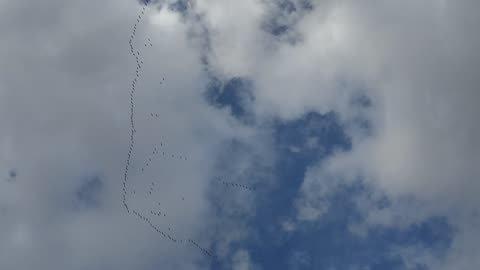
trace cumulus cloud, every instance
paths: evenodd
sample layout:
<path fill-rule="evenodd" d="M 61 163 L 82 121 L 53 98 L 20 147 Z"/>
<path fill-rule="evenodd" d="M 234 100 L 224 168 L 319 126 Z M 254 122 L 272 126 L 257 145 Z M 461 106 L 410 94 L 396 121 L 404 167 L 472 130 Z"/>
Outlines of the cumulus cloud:
<path fill-rule="evenodd" d="M 307 176 L 303 195 L 299 200 L 305 203 L 299 210 L 300 219 L 320 218 L 329 203 L 321 201 L 338 183 L 359 178 L 395 203 L 379 217 L 374 208 L 366 210 L 367 222 L 394 225 L 392 218 L 401 219 L 403 224 L 413 223 L 433 215 L 446 215 L 453 226 L 459 229 L 453 241 L 452 253 L 467 254 L 472 246 L 462 239 L 464 233 L 473 233 L 469 237 L 475 239 L 479 235 L 469 230 L 469 225 L 478 223 L 478 208 L 479 174 L 478 165 L 480 156 L 477 139 L 479 131 L 478 117 L 478 55 L 477 50 L 480 40 L 474 32 L 480 18 L 473 12 L 479 5 L 471 1 L 448 2 L 444 1 L 361 3 L 354 1 L 313 1 L 311 10 L 289 22 L 302 38 L 296 43 L 285 42 L 261 30 L 264 18 L 276 1 L 236 3 L 236 7 L 230 7 L 228 1 L 198 1 L 213 34 L 210 54 L 214 68 L 219 71 L 251 78 L 255 86 L 255 110 L 257 117 L 296 118 L 309 111 L 326 112 L 333 111 L 339 115 L 354 144 L 351 152 L 338 154 Z M 352 106 L 352 100 L 359 95 L 368 98 L 368 106 Z M 358 126 L 359 115 L 368 123 L 370 131 L 366 133 Z M 443 267 L 454 269 L 459 260 L 451 259 Z M 472 267 L 478 266 L 474 257 L 467 259 Z"/>
<path fill-rule="evenodd" d="M 477 194 L 480 189 L 478 180 L 480 173 L 476 165 L 479 161 L 480 154 L 477 141 L 479 126 L 475 119 L 479 115 L 477 103 L 478 94 L 474 72 L 478 67 L 478 58 L 475 47 L 480 42 L 472 30 L 478 23 L 478 16 L 467 12 L 476 6 L 471 2 L 463 2 L 444 4 L 434 0 L 419 6 L 407 1 L 401 4 L 384 4 L 374 7 L 367 4 L 343 4 L 336 8 L 344 17 L 340 16 L 349 41 L 341 42 L 345 51 L 339 56 L 350 55 L 351 69 L 359 68 L 353 73 L 366 81 L 371 91 L 366 93 L 373 101 L 369 120 L 373 127 L 373 135 L 366 139 L 355 131 L 350 134 L 355 142 L 352 152 L 339 154 L 317 169 L 318 173 L 312 177 L 306 178 L 304 190 L 305 210 L 314 202 L 325 198 L 324 194 L 332 191 L 329 179 L 333 176 L 345 181 L 361 178 L 395 202 L 390 209 L 377 210 L 373 207 L 367 210 L 367 223 L 389 225 L 408 224 L 432 215 L 447 215 L 452 225 L 459 230 L 454 239 L 450 254 L 440 268 L 445 269 L 478 268 L 478 261 L 474 256 L 466 258 L 472 247 L 463 235 L 468 234 L 471 240 L 479 236 L 468 228 L 478 222 L 478 203 Z M 340 107 L 339 114 L 348 116 L 352 113 Z M 456 257 L 460 254 L 464 255 L 461 260 Z"/>
<path fill-rule="evenodd" d="M 248 252 L 244 250 L 240 250 L 235 253 L 233 260 L 232 269 L 237 270 L 247 270 L 260 269 L 256 267 L 255 267 L 250 260 L 250 258 Z"/>

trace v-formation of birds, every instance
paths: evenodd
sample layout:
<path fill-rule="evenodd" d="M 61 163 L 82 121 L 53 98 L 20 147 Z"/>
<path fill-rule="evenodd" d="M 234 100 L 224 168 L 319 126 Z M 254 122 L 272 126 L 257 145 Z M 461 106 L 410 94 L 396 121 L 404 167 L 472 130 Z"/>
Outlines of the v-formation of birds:
<path fill-rule="evenodd" d="M 178 154 L 174 154 L 170 153 L 167 152 L 162 149 L 159 149 L 165 144 L 161 141 L 160 146 L 156 146 L 154 147 L 152 152 L 146 159 L 143 164 L 145 164 L 140 168 L 141 172 L 145 172 L 146 169 L 154 162 L 159 158 L 169 158 L 178 160 L 187 161 L 188 159 L 186 156 Z"/>
<path fill-rule="evenodd" d="M 192 239 L 188 238 L 181 238 L 175 237 L 169 226 L 167 231 L 161 229 L 152 222 L 150 218 L 136 210 L 130 208 L 127 202 L 127 190 L 128 178 L 131 160 L 135 144 L 135 135 L 136 131 L 135 124 L 135 94 L 139 81 L 141 77 L 141 73 L 144 62 L 141 57 L 141 51 L 135 46 L 135 42 L 137 30 L 137 26 L 141 24 L 148 3 L 144 3 L 142 9 L 137 18 L 132 30 L 129 41 L 130 54 L 135 58 L 136 67 L 134 79 L 132 79 L 130 95 L 130 144 L 125 167 L 123 183 L 123 205 L 128 213 L 132 212 L 137 217 L 145 222 L 166 239 L 178 244 L 191 244 L 200 250 L 206 255 L 212 258 L 216 258 L 212 251 L 208 250 Z M 160 146 L 155 146 L 152 150 L 151 154 L 147 157 L 140 171 L 144 172 L 148 166 L 153 165 L 152 163 L 159 158 L 169 158 L 187 162 L 188 158 L 184 155 L 175 154 L 166 152 L 161 148 L 165 145 L 161 141 Z M 223 180 L 217 180 L 226 187 L 238 188 L 254 192 L 255 188 L 251 186 L 230 182 Z M 168 213 L 158 210 L 151 210 L 149 214 L 153 217 L 166 217 Z M 159 182 L 152 182 L 146 194 L 151 196 Z M 143 48 L 154 47 L 151 39 L 147 36 L 147 40 L 143 44 Z M 151 112 L 150 115 L 151 118 L 159 118 L 160 114 Z M 166 78 L 162 78 L 159 84 L 163 84 Z M 137 194 L 134 189 L 131 194 Z M 183 196 L 181 200 L 186 200 Z"/>

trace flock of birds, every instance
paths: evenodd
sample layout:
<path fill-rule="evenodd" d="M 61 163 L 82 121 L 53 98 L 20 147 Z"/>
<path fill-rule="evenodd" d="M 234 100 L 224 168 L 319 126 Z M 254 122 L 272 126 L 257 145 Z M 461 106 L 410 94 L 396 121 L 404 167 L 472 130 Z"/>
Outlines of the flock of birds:
<path fill-rule="evenodd" d="M 130 95 L 130 143 L 125 166 L 123 181 L 123 196 L 122 201 L 127 213 L 131 212 L 137 217 L 145 222 L 158 233 L 167 239 L 174 243 L 188 243 L 196 247 L 209 257 L 216 258 L 216 256 L 210 251 L 200 245 L 195 241 L 189 238 L 181 239 L 174 236 L 171 232 L 171 228 L 169 226 L 167 231 L 161 229 L 152 222 L 150 218 L 134 209 L 130 209 L 127 198 L 127 189 L 130 167 L 135 144 L 135 135 L 136 131 L 135 122 L 135 94 L 141 75 L 141 71 L 144 63 L 141 57 L 141 53 L 135 46 L 135 39 L 138 25 L 140 24 L 145 14 L 147 3 L 144 3 L 141 11 L 133 27 L 129 42 L 130 53 L 135 59 L 136 64 L 135 77 L 132 79 Z M 169 157 L 185 161 L 188 160 L 186 156 L 182 155 L 169 154 L 155 146 L 151 154 L 144 163 L 144 165 L 141 169 L 142 173 L 157 157 Z M 150 215 L 158 217 L 166 217 L 166 212 L 150 210 Z M 150 186 L 147 192 L 150 196 L 155 188 L 156 182 L 151 182 Z M 153 47 L 153 43 L 149 37 L 144 44 L 144 47 Z M 158 118 L 160 114 L 155 114 L 151 113 L 150 116 Z M 162 78 L 161 85 L 166 79 Z M 135 189 L 130 193 L 136 194 Z M 163 142 L 161 142 L 159 147 L 163 146 Z"/>
<path fill-rule="evenodd" d="M 144 63 L 141 57 L 140 51 L 135 46 L 135 42 L 137 27 L 141 22 L 145 14 L 147 3 L 145 2 L 143 6 L 141 11 L 138 16 L 132 30 L 129 41 L 129 46 L 131 55 L 135 58 L 136 66 L 135 72 L 135 76 L 132 80 L 131 84 L 130 99 L 130 143 L 125 166 L 123 181 L 123 196 L 122 201 L 127 213 L 130 213 L 130 208 L 127 202 L 127 183 L 128 185 L 130 167 L 135 144 L 135 134 L 137 131 L 135 125 L 135 94 L 141 75 L 141 71 Z M 147 218 L 139 213 L 140 212 L 135 211 L 133 213 L 142 219 L 146 221 L 150 222 L 149 219 L 144 219 Z M 146 41 L 144 44 L 146 48 L 148 46 L 153 47 L 153 44 L 150 38 L 147 38 L 148 44 Z M 157 154 L 159 153 L 156 146 L 152 154 Z M 143 172 L 145 169 L 144 167 L 149 165 L 149 163 L 145 161 L 145 165 L 142 169 Z M 136 194 L 135 189 L 130 193 Z M 151 157 L 148 157 L 149 161 L 153 161 Z M 151 195 L 152 190 L 148 191 Z"/>
<path fill-rule="evenodd" d="M 187 244 L 189 243 L 196 247 L 200 250 L 206 255 L 212 258 L 217 259 L 219 258 L 217 256 L 213 254 L 213 252 L 203 247 L 197 242 L 194 240 L 190 238 L 181 239 L 174 236 L 170 233 L 171 229 L 172 228 L 168 227 L 168 232 L 162 230 L 153 223 L 149 218 L 144 215 L 143 215 L 135 210 L 131 210 L 137 217 L 145 222 L 158 233 L 162 235 L 164 238 L 169 240 L 174 243 L 181 244 Z M 157 213 L 153 211 L 149 211 L 153 215 L 161 215 L 160 212 Z M 166 214 L 163 215 L 166 216 Z"/>
<path fill-rule="evenodd" d="M 236 182 L 230 182 L 220 179 L 218 179 L 216 180 L 222 184 L 227 187 L 238 188 L 244 189 L 250 191 L 255 191 L 256 189 L 255 187 L 247 185 L 235 183 Z"/>
<path fill-rule="evenodd" d="M 218 257 L 212 253 L 213 252 L 203 247 L 193 239 L 187 238 L 182 239 L 174 236 L 169 226 L 167 230 L 162 230 L 152 222 L 151 217 L 167 217 L 166 212 L 150 210 L 150 217 L 134 209 L 130 209 L 127 196 L 127 189 L 131 164 L 132 156 L 134 150 L 136 129 L 135 122 L 135 94 L 141 75 L 141 71 L 144 64 L 142 59 L 140 50 L 135 47 L 135 42 L 137 27 L 141 22 L 146 10 L 147 2 L 144 2 L 142 9 L 138 16 L 134 25 L 130 36 L 129 45 L 131 55 L 135 58 L 136 67 L 135 76 L 132 80 L 130 95 L 130 143 L 124 171 L 123 184 L 123 197 L 122 201 L 127 213 L 131 212 L 137 217 L 145 222 L 158 233 L 167 239 L 174 243 L 181 244 L 190 244 L 202 251 L 205 255 L 214 259 Z M 154 146 L 150 155 L 149 154 L 140 169 L 140 173 L 144 173 L 148 166 L 152 167 L 153 163 L 160 158 L 169 158 L 184 161 L 189 159 L 183 155 L 177 155 L 163 151 L 164 142 L 160 142 L 160 146 Z M 248 191 L 256 191 L 255 187 L 247 185 L 235 183 L 219 179 L 219 183 L 224 185 L 225 187 L 242 189 Z M 146 192 L 150 197 L 158 185 L 158 181 L 152 181 Z M 146 47 L 153 47 L 153 43 L 149 37 L 143 44 Z M 151 118 L 159 118 L 160 114 L 151 112 L 150 115 Z M 132 190 L 130 194 L 136 194 L 136 190 Z M 164 82 L 166 78 L 162 78 L 160 85 Z M 186 200 L 183 196 L 181 200 Z"/>
<path fill-rule="evenodd" d="M 160 152 L 159 148 L 156 146 L 154 146 L 153 150 L 150 156 L 146 158 L 146 159 L 143 164 L 144 164 L 142 168 L 141 166 L 141 172 L 144 172 L 146 169 L 156 158 L 161 157 L 165 158 L 169 157 L 173 159 L 176 159 L 186 161 L 188 160 L 186 156 L 177 154 L 178 155 L 166 153 L 167 152 L 163 151 Z M 163 147 L 165 143 L 161 142 L 159 147 Z"/>
<path fill-rule="evenodd" d="M 165 238 L 175 243 L 177 243 L 178 240 L 170 234 L 160 229 L 152 223 L 150 219 L 135 210 L 132 210 L 132 211 L 136 216 L 150 225 L 154 230 L 160 234 Z M 169 230 L 171 229 L 169 228 L 168 228 Z"/>

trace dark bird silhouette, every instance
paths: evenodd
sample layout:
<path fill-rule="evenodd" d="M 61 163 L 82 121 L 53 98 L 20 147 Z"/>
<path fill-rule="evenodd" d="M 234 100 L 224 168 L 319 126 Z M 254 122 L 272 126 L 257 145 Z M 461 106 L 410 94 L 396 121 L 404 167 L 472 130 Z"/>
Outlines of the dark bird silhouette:
<path fill-rule="evenodd" d="M 9 177 L 11 180 L 15 180 L 15 179 L 17 176 L 17 171 L 14 169 L 10 169 L 8 175 L 9 173 Z"/>

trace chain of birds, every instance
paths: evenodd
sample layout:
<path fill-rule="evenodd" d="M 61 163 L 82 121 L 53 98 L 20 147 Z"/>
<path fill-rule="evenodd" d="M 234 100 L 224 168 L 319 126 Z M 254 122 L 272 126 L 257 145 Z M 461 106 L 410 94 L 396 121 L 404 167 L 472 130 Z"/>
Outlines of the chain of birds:
<path fill-rule="evenodd" d="M 216 180 L 225 186 L 225 187 L 234 188 L 238 188 L 250 191 L 256 191 L 256 187 L 250 186 L 251 185 L 240 184 L 233 182 L 229 182 L 222 179 L 218 179 Z"/>
<path fill-rule="evenodd" d="M 135 210 L 131 210 L 137 217 L 145 222 L 158 233 L 162 235 L 165 238 L 176 244 L 180 244 L 189 243 L 194 246 L 200 250 L 206 255 L 211 258 L 216 259 L 219 257 L 215 255 L 214 255 L 212 251 L 211 251 L 206 248 L 202 247 L 199 243 L 194 240 L 190 238 L 183 239 L 179 239 L 173 236 L 168 232 L 161 230 L 159 227 L 152 223 L 152 221 L 147 217 L 143 215 Z M 170 227 L 168 227 L 168 231 L 172 231 Z M 151 211 L 152 213 L 153 215 L 153 211 Z"/>
<path fill-rule="evenodd" d="M 135 57 L 136 63 L 135 77 L 132 81 L 131 89 L 130 94 L 130 125 L 131 129 L 130 140 L 130 144 L 125 167 L 123 183 L 123 199 L 122 197 L 123 204 L 128 213 L 130 213 L 130 209 L 129 209 L 126 196 L 127 194 L 127 187 L 128 175 L 132 153 L 134 148 L 135 142 L 134 134 L 136 133 L 135 124 L 134 117 L 135 119 L 135 109 L 134 94 L 136 90 L 136 86 L 140 77 L 140 72 L 144 61 L 140 59 L 140 52 L 134 48 L 134 39 L 136 34 L 137 26 L 141 21 L 145 12 L 145 8 L 147 4 L 146 2 L 138 16 L 137 21 L 134 25 L 131 36 L 130 35 L 129 45 L 131 54 Z M 149 45 L 152 47 L 153 45 L 151 42 L 150 38 L 148 38 Z M 147 46 L 147 43 L 144 44 Z"/>
<path fill-rule="evenodd" d="M 144 64 L 142 60 L 139 64 L 139 56 L 140 54 L 138 49 L 135 54 L 135 49 L 133 44 L 133 40 L 135 36 L 136 32 L 137 25 L 140 21 L 145 11 L 146 2 L 143 7 L 140 15 L 138 16 L 137 23 L 135 23 L 133 29 L 129 42 L 130 50 L 131 54 L 135 57 L 137 66 L 136 67 L 136 77 L 132 80 L 132 84 L 130 94 L 130 127 L 131 131 L 130 138 L 130 144 L 126 162 L 124 174 L 123 185 L 123 196 L 122 201 L 127 213 L 130 213 L 130 210 L 128 206 L 127 201 L 126 194 L 127 196 L 126 186 L 128 179 L 128 175 L 131 157 L 133 150 L 135 142 L 134 137 L 135 132 L 136 132 L 134 120 L 134 113 L 135 109 L 134 102 L 134 94 L 136 89 L 136 85 L 140 76 L 139 72 L 141 68 L 140 63 Z"/>
<path fill-rule="evenodd" d="M 130 213 L 130 209 L 127 202 L 127 186 L 130 163 L 135 143 L 134 135 L 136 132 L 134 119 L 135 115 L 135 111 L 134 94 L 136 90 L 136 86 L 140 77 L 140 73 L 143 63 L 140 57 L 140 51 L 136 50 L 133 42 L 136 34 L 137 26 L 141 21 L 145 12 L 145 7 L 147 6 L 147 2 L 145 2 L 133 28 L 129 42 L 130 52 L 136 61 L 136 66 L 135 77 L 132 81 L 130 96 L 130 144 L 125 167 L 123 183 L 123 204 L 127 212 Z M 208 250 L 200 245 L 195 241 L 189 238 L 185 240 L 178 240 L 167 232 L 163 231 L 153 224 L 149 218 L 134 210 L 131 211 L 140 219 L 144 221 L 157 232 L 165 238 L 170 240 L 174 243 L 189 243 L 196 247 L 206 255 L 212 258 L 219 258 Z M 147 38 L 148 43 L 144 43 L 144 47 L 153 46 L 150 38 Z M 151 214 L 157 216 L 161 216 L 162 212 L 158 212 L 150 211 Z M 159 153 L 158 149 L 155 147 L 152 155 L 158 155 Z M 178 155 L 179 159 L 187 160 L 187 157 Z M 150 196 L 153 189 L 154 184 L 152 181 L 152 186 L 149 191 Z M 175 158 L 175 154 L 171 154 L 171 158 Z M 161 85 L 166 78 L 162 78 Z M 167 213 L 162 213 L 165 218 Z M 147 159 L 151 162 L 151 156 Z M 163 157 L 166 152 L 162 152 Z M 135 190 L 133 190 L 132 194 L 135 194 Z M 147 167 L 149 163 L 145 163 Z M 158 119 L 158 114 L 155 115 Z M 153 113 L 151 115 L 153 118 Z"/>
<path fill-rule="evenodd" d="M 170 240 L 175 243 L 177 243 L 177 239 L 168 233 L 160 229 L 155 225 L 153 224 L 149 218 L 143 215 L 135 210 L 132 210 L 133 213 L 142 220 L 148 223 L 153 229 L 159 233 L 164 237 L 169 239 Z M 170 228 L 167 229 L 170 230 Z"/>

